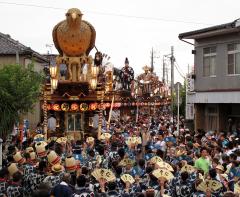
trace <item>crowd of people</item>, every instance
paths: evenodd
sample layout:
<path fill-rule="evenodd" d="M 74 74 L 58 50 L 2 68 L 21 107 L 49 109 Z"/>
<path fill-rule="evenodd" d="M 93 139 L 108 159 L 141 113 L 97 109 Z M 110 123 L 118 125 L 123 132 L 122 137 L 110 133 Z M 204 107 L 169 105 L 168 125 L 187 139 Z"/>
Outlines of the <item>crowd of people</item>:
<path fill-rule="evenodd" d="M 140 114 L 137 123 L 131 118 L 127 120 L 113 121 L 108 131 L 102 131 L 101 137 L 86 135 L 80 140 L 65 136 L 58 138 L 52 137 L 45 141 L 44 136 L 40 134 L 28 139 L 22 143 L 18 143 L 15 136 L 11 136 L 3 143 L 3 166 L 0 172 L 0 196 L 11 197 L 31 196 L 36 197 L 92 197 L 96 196 L 105 197 L 125 196 L 138 197 L 222 197 L 229 197 L 240 196 L 240 170 L 239 166 L 240 156 L 240 130 L 232 131 L 192 131 L 186 128 L 183 118 L 178 132 L 169 115 L 159 111 L 156 116 L 150 118 L 148 114 Z"/>

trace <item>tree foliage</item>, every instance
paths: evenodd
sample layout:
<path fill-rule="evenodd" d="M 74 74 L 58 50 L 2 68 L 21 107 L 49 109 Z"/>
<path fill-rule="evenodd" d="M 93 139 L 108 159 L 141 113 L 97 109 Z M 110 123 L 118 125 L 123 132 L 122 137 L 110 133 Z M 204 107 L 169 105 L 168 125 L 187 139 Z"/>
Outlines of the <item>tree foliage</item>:
<path fill-rule="evenodd" d="M 14 123 L 19 120 L 20 115 L 28 112 L 32 110 L 34 104 L 38 99 L 41 92 L 41 85 L 43 81 L 43 76 L 41 73 L 35 72 L 33 68 L 34 67 L 33 63 L 26 66 L 20 65 L 7 65 L 3 67 L 0 71 L 0 133 L 2 136 L 12 131 Z"/>

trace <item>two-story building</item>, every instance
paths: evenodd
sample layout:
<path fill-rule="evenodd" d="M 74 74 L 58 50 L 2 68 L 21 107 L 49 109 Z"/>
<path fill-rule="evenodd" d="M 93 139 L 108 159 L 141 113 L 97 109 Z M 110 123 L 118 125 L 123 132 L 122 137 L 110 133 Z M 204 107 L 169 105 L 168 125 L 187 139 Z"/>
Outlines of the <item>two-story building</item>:
<path fill-rule="evenodd" d="M 194 80 L 194 90 L 188 94 L 188 103 L 193 103 L 195 111 L 195 129 L 204 129 L 205 131 L 214 130 L 222 131 L 223 130 L 227 131 L 231 124 L 233 130 L 240 126 L 240 20 L 235 20 L 235 21 L 194 31 L 187 32 L 179 34 L 179 39 L 191 44 L 188 39 L 195 40 L 192 44 L 195 48 L 192 52 L 194 55 L 194 73 L 192 77 Z"/>
<path fill-rule="evenodd" d="M 44 66 L 49 64 L 49 63 L 48 59 L 41 55 L 37 52 L 15 40 L 10 37 L 10 35 L 0 33 L 0 69 L 4 67 L 4 65 L 19 64 L 24 66 L 29 64 L 32 63 L 34 64 L 34 70 L 38 72 L 43 71 Z M 36 126 L 41 120 L 41 111 L 40 102 L 37 102 L 34 106 L 33 113 L 29 113 L 23 116 L 25 117 L 22 118 L 29 120 L 30 125 L 30 129 L 34 129 Z"/>

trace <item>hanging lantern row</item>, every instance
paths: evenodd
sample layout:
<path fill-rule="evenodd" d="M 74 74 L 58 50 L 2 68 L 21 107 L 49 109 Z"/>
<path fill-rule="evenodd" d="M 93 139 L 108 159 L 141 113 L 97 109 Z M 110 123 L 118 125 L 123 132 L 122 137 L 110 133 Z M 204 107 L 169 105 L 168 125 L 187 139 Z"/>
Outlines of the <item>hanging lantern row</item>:
<path fill-rule="evenodd" d="M 47 110 L 62 111 L 93 111 L 99 109 L 101 109 L 101 104 L 99 103 L 91 103 L 89 104 L 85 103 L 77 104 L 79 103 L 74 103 L 70 104 L 65 102 L 66 103 L 58 104 L 47 104 Z M 159 106 L 162 104 L 159 102 L 130 102 L 126 103 L 114 103 L 113 106 L 114 108 L 136 106 Z M 111 107 L 111 103 L 103 103 L 103 109 L 109 108 Z"/>

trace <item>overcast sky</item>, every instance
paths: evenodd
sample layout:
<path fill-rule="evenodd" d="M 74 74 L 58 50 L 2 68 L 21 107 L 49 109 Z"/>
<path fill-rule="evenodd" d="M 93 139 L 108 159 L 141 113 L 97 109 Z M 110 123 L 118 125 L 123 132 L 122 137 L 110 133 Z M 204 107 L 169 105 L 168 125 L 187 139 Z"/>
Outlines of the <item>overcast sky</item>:
<path fill-rule="evenodd" d="M 165 0 L 83 0 L 6 0 L 0 2 L 0 24 L 1 32 L 9 35 L 25 45 L 30 47 L 40 53 L 46 53 L 49 49 L 45 44 L 52 44 L 52 29 L 57 23 L 65 18 L 65 14 L 68 8 L 76 7 L 80 9 L 84 15 L 83 19 L 88 21 L 95 27 L 97 34 L 96 41 L 96 45 L 99 50 L 110 55 L 113 63 L 116 67 L 121 68 L 124 64 L 125 57 L 129 58 L 130 65 L 134 68 L 136 75 L 140 74 L 144 65 L 150 65 L 150 53 L 152 46 L 155 52 L 155 71 L 160 78 L 162 78 L 162 59 L 163 55 L 169 54 L 171 46 L 174 46 L 174 50 L 176 61 L 180 68 L 180 72 L 186 74 L 188 66 L 193 66 L 193 55 L 191 54 L 192 46 L 178 40 L 178 34 L 185 32 L 233 21 L 240 17 L 240 0 Z M 175 71 L 175 81 L 183 81 L 176 69 Z M 58 53 L 53 46 L 52 53 Z M 16 5 L 13 3 L 22 4 L 28 4 L 24 6 Z"/>

